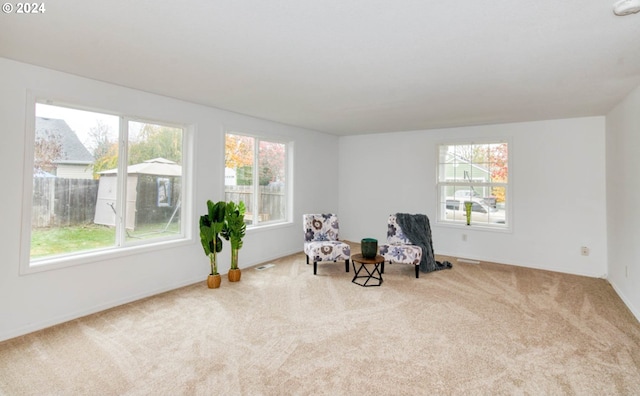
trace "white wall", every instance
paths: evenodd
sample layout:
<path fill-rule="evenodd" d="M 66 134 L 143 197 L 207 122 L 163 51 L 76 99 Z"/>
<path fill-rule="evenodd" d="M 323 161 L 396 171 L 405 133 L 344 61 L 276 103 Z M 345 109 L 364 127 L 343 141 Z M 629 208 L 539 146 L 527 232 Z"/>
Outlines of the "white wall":
<path fill-rule="evenodd" d="M 344 137 L 340 141 L 340 170 L 339 203 L 342 237 L 354 241 L 370 236 L 385 241 L 388 214 L 397 212 L 425 213 L 431 220 L 435 253 L 597 277 L 606 277 L 607 243 L 605 201 L 605 117 L 590 117 L 545 121 Z M 441 143 L 486 138 L 507 138 L 510 142 L 510 176 L 512 191 L 512 233 L 483 231 L 465 227 L 440 226 L 436 222 L 436 146 Z M 580 255 L 581 245 L 590 248 L 590 256 Z M 462 240 L 462 233 L 467 234 L 467 242 Z"/>
<path fill-rule="evenodd" d="M 609 113 L 606 120 L 607 130 L 606 148 L 607 170 L 608 259 L 609 271 L 609 280 L 617 292 L 640 321 L 640 261 L 640 183 L 640 88 L 639 86 Z"/>
<path fill-rule="evenodd" d="M 0 58 L 0 121 L 3 143 L 0 149 L 0 169 L 4 169 L 0 216 L 3 220 L 0 232 L 0 340 L 9 338 L 136 299 L 196 282 L 204 282 L 209 269 L 208 260 L 199 244 L 196 220 L 192 226 L 193 239 L 189 243 L 152 252 L 125 255 L 88 264 L 19 276 L 21 210 L 29 207 L 29 199 L 22 196 L 23 182 L 30 182 L 30 175 L 22 174 L 25 145 L 25 111 L 28 90 L 59 100 L 122 114 L 141 116 L 153 120 L 191 124 L 196 128 L 194 162 L 195 173 L 194 212 L 190 214 L 194 219 L 204 212 L 206 199 L 224 200 L 223 135 L 224 127 L 228 126 L 239 132 L 255 133 L 294 141 L 294 193 L 293 224 L 258 230 L 249 230 L 240 254 L 240 268 L 247 267 L 302 250 L 303 237 L 301 219 L 303 211 L 337 211 L 337 194 L 338 162 L 326 160 L 320 168 L 313 158 L 338 151 L 338 137 L 266 121 L 78 77 Z M 228 250 L 224 250 L 219 271 L 226 274 L 229 266 Z"/>

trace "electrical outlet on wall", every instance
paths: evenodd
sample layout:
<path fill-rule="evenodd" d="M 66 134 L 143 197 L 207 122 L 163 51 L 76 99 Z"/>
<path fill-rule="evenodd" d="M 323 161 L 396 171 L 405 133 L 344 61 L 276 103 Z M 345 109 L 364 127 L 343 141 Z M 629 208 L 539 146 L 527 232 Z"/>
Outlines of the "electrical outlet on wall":
<path fill-rule="evenodd" d="M 590 255 L 589 254 L 589 248 L 585 246 L 582 246 L 581 249 L 581 255 L 586 256 Z"/>

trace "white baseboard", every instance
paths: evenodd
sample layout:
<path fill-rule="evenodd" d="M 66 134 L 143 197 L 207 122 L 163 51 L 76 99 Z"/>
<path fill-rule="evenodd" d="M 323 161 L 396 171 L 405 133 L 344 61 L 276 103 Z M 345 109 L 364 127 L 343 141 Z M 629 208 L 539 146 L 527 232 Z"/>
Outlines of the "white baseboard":
<path fill-rule="evenodd" d="M 6 340 L 24 335 L 66 322 L 109 309 L 148 297 L 200 282 L 204 282 L 204 278 L 199 278 L 181 282 L 161 288 L 115 300 L 86 309 L 63 315 L 43 321 L 31 323 L 28 325 L 0 334 L 0 342 Z"/>
<path fill-rule="evenodd" d="M 631 312 L 640 323 L 640 310 L 632 304 L 632 303 L 615 283 L 609 280 L 607 280 L 611 285 L 616 293 Z"/>

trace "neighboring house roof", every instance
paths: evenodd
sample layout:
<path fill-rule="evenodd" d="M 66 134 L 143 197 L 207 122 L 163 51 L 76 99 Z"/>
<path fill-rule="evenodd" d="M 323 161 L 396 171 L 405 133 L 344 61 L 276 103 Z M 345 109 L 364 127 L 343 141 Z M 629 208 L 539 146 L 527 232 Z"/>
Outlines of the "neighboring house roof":
<path fill-rule="evenodd" d="M 36 138 L 45 138 L 52 135 L 59 136 L 62 147 L 62 155 L 60 159 L 53 161 L 57 164 L 76 164 L 86 165 L 94 163 L 94 158 L 88 150 L 82 143 L 76 134 L 63 119 L 58 119 L 46 118 L 40 117 L 36 117 L 35 130 Z"/>
<path fill-rule="evenodd" d="M 182 171 L 181 166 L 174 162 L 163 158 L 156 158 L 145 161 L 141 163 L 128 166 L 127 171 L 128 174 L 142 174 L 162 176 L 182 176 Z M 117 168 L 100 172 L 101 175 L 117 174 Z"/>
<path fill-rule="evenodd" d="M 489 174 L 489 170 L 483 167 L 473 163 L 459 155 L 454 153 L 447 152 L 446 154 L 447 156 L 445 160 L 447 164 L 452 164 L 455 162 L 460 163 L 464 163 L 464 164 L 469 166 L 486 174 Z"/>

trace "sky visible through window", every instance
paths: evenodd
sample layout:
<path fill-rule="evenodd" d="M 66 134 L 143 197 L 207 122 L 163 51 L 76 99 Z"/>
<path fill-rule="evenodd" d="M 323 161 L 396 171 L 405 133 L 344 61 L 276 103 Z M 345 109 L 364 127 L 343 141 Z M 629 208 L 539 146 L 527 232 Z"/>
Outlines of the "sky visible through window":
<path fill-rule="evenodd" d="M 76 134 L 82 143 L 92 152 L 94 143 L 90 135 L 91 129 L 96 127 L 99 122 L 105 125 L 117 136 L 117 132 L 119 128 L 119 117 L 111 115 L 91 112 L 69 108 L 55 106 L 40 103 L 36 103 L 36 116 L 39 117 L 57 119 L 63 119 Z"/>

